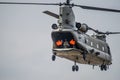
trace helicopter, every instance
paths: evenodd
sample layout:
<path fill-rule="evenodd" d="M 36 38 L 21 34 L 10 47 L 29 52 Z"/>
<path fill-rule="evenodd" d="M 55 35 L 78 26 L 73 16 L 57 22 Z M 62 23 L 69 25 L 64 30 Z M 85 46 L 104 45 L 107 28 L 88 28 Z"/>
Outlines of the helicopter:
<path fill-rule="evenodd" d="M 52 5 L 59 6 L 59 14 L 57 14 L 53 12 L 47 10 L 42 13 L 44 13 L 53 17 L 57 19 L 58 19 L 58 24 L 52 24 L 52 29 L 53 29 L 51 33 L 51 37 L 53 42 L 53 46 L 52 51 L 53 52 L 52 57 L 52 61 L 55 61 L 56 57 L 56 56 L 70 60 L 74 62 L 74 64 L 72 67 L 72 71 L 78 71 L 79 69 L 79 65 L 78 67 L 77 63 L 84 64 L 92 65 L 94 69 L 94 66 L 99 66 L 101 71 L 106 71 L 112 63 L 112 57 L 109 45 L 108 44 L 106 41 L 106 36 L 112 34 L 120 34 L 120 32 L 104 32 L 94 29 L 93 28 L 88 26 L 87 24 L 78 22 L 75 21 L 75 16 L 72 8 L 75 7 L 79 7 L 83 9 L 94 10 L 111 12 L 115 12 L 120 13 L 120 10 L 104 8 L 89 6 L 80 5 L 74 4 L 70 2 L 72 0 L 66 0 L 66 2 L 62 3 L 30 3 L 12 2 L 0 2 L 0 4 L 6 4 L 31 5 Z M 90 30 L 97 34 L 89 35 L 86 33 Z"/>

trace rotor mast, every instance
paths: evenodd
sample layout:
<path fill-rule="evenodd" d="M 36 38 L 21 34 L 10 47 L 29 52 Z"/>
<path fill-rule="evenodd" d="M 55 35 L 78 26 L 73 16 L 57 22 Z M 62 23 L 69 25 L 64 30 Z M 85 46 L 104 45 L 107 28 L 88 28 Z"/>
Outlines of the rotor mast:
<path fill-rule="evenodd" d="M 70 0 L 66 0 L 66 4 L 69 5 L 70 4 Z"/>
<path fill-rule="evenodd" d="M 59 25 L 61 29 L 74 29 L 75 25 L 75 18 L 74 11 L 73 13 L 72 7 L 70 3 L 70 0 L 66 0 L 66 1 L 63 6 L 60 6 L 59 17 Z"/>

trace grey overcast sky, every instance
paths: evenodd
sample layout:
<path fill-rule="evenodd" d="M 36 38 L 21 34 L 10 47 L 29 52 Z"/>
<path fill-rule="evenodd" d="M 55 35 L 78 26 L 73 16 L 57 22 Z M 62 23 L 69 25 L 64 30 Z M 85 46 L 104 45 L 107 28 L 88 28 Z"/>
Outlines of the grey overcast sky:
<path fill-rule="evenodd" d="M 113 61 L 113 63 L 108 71 L 100 71 L 99 67 L 95 67 L 93 71 L 92 66 L 79 64 L 79 72 L 72 72 L 71 68 L 74 63 L 72 61 L 66 60 L 67 59 L 57 57 L 56 61 L 54 62 L 53 63 L 51 59 L 52 51 L 51 29 L 52 31 L 51 26 L 53 23 L 57 23 L 56 19 L 42 13 L 45 10 L 49 10 L 58 13 L 59 9 L 59 7 L 55 6 L 44 6 L 12 5 L 0 5 L 0 80 L 119 80 L 120 78 L 120 51 L 119 53 L 120 47 L 120 35 L 109 35 L 107 38 L 107 42 L 109 43 L 111 50 Z M 74 7 L 73 9 L 75 13 L 76 19 L 76 21 L 84 23 L 86 23 L 90 26 L 96 29 L 98 29 L 104 31 L 120 31 L 120 13 L 93 11 L 88 10 L 84 10 L 80 8 Z M 72 0 L 73 3 L 85 5 L 103 7 L 109 8 L 120 9 L 120 0 Z M 56 2 L 62 2 L 66 0 L 0 0 L 0 1 L 17 2 Z M 91 32 L 87 33 L 91 35 Z"/>

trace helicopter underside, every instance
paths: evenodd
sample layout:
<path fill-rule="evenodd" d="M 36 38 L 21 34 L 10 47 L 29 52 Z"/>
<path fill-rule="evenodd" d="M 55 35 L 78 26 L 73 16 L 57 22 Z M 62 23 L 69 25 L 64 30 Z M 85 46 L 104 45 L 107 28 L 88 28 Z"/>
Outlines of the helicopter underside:
<path fill-rule="evenodd" d="M 99 57 L 95 55 L 88 53 L 86 55 L 86 59 L 84 60 L 83 56 L 82 51 L 78 50 L 80 49 L 70 48 L 71 49 L 68 48 L 64 49 L 66 48 L 62 49 L 54 49 L 53 52 L 57 54 L 55 55 L 62 58 L 65 58 L 78 63 L 83 64 L 87 64 L 91 65 L 98 66 L 102 65 L 103 63 L 107 65 L 109 65 L 110 62 L 108 61 L 106 61 Z"/>

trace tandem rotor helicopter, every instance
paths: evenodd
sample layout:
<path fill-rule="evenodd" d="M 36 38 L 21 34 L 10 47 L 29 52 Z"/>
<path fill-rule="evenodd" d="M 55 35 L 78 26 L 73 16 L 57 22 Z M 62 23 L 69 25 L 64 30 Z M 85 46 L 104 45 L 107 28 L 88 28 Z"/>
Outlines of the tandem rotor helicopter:
<path fill-rule="evenodd" d="M 56 14 L 52 12 L 48 11 L 46 11 L 42 12 L 58 19 L 58 24 L 53 24 L 52 26 L 53 32 L 52 30 L 51 35 L 53 42 L 53 47 L 52 52 L 53 50 L 52 60 L 55 61 L 56 57 L 57 56 L 63 58 L 65 58 L 69 60 L 74 61 L 74 65 L 72 67 L 72 71 L 78 71 L 79 69 L 78 65 L 76 63 L 84 64 L 93 65 L 93 67 L 95 66 L 99 66 L 102 71 L 104 70 L 106 71 L 112 63 L 112 56 L 110 50 L 110 48 L 106 41 L 106 36 L 112 34 L 120 34 L 120 32 L 104 32 L 96 30 L 90 27 L 86 24 L 85 23 L 81 24 L 81 23 L 75 21 L 75 17 L 74 13 L 72 9 L 73 6 L 79 7 L 83 9 L 94 10 L 105 11 L 112 12 L 116 12 L 120 13 L 120 10 L 112 9 L 103 8 L 97 7 L 88 6 L 72 4 L 69 2 L 72 0 L 66 0 L 66 2 L 62 3 L 28 3 L 10 2 L 0 2 L 0 4 L 10 4 L 27 5 L 56 5 L 60 7 L 59 10 L 59 14 Z M 88 30 L 91 30 L 97 34 L 91 35 L 86 34 Z"/>

